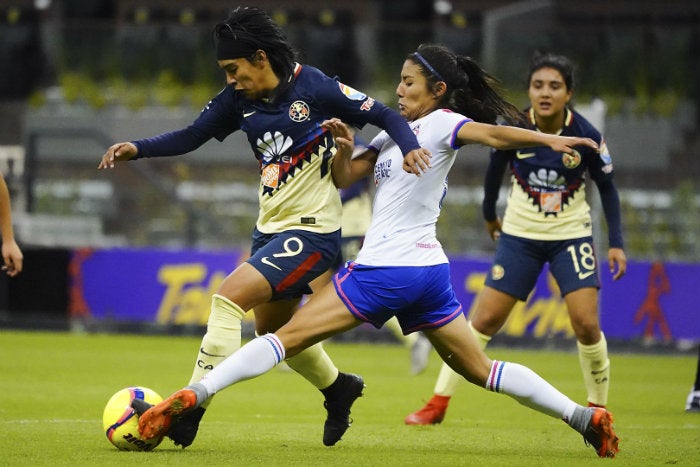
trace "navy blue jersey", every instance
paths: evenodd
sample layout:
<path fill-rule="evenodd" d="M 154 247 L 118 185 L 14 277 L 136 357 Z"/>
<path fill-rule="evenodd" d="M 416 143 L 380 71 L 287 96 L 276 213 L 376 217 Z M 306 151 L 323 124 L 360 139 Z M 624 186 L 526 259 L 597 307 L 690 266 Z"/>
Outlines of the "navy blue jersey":
<path fill-rule="evenodd" d="M 564 125 L 559 134 L 563 136 L 587 137 L 599 144 L 599 152 L 581 145 L 574 154 L 559 153 L 546 146 L 513 150 L 493 151 L 485 185 L 484 215 L 488 221 L 495 219 L 495 203 L 506 166 L 511 165 L 511 188 L 502 227 L 503 232 L 520 237 L 538 240 L 560 240 L 590 236 L 592 232 L 590 209 L 585 197 L 586 173 L 596 183 L 600 190 L 610 234 L 610 247 L 622 247 L 619 211 L 619 198 L 612 182 L 613 174 L 612 160 L 602 135 L 585 118 L 575 111 L 567 109 Z M 529 109 L 529 118 L 532 128 L 536 129 L 534 111 Z"/>
<path fill-rule="evenodd" d="M 281 232 L 289 229 L 302 229 L 324 234 L 340 229 L 341 203 L 330 173 L 331 162 L 336 150 L 331 133 L 320 126 L 324 120 L 335 117 L 359 128 L 369 123 L 387 130 L 406 153 L 419 147 L 417 140 L 404 119 L 396 112 L 366 95 L 327 76 L 317 69 L 309 66 L 297 64 L 288 86 L 284 87 L 280 94 L 269 100 L 250 100 L 229 85 L 207 104 L 197 119 L 186 129 L 134 142 L 139 150 L 139 157 L 168 156 L 190 152 L 212 138 L 222 141 L 230 134 L 238 130 L 245 131 L 251 148 L 260 165 L 259 203 L 261 207 L 256 227 L 263 233 Z"/>

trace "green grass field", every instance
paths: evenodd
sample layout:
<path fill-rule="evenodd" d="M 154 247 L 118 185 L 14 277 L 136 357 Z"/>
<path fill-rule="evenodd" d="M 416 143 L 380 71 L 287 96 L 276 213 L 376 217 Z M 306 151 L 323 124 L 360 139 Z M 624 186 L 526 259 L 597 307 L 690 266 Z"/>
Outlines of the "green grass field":
<path fill-rule="evenodd" d="M 444 422 L 438 426 L 412 427 L 403 424 L 404 415 L 420 407 L 429 396 L 441 362 L 433 352 L 427 373 L 409 377 L 408 351 L 398 345 L 325 343 L 339 368 L 364 375 L 367 387 L 353 409 L 354 424 L 335 448 L 324 447 L 321 442 L 324 413 L 321 394 L 296 374 L 277 369 L 257 379 L 243 382 L 217 395 L 200 428 L 196 442 L 186 450 L 177 449 L 168 438 L 152 453 L 120 452 L 109 443 L 102 431 L 101 417 L 104 404 L 116 390 L 132 385 L 147 386 L 166 396 L 186 383 L 200 338 L 155 336 L 83 335 L 0 331 L 0 378 L 3 400 L 0 406 L 0 466 L 68 465 L 73 466 L 151 465 L 246 466 L 415 466 L 574 466 L 613 462 L 619 466 L 700 466 L 700 414 L 686 414 L 682 408 L 695 372 L 695 357 L 684 355 L 613 354 L 610 406 L 615 415 L 621 450 L 617 460 L 598 459 L 592 448 L 585 446 L 580 436 L 562 422 L 532 411 L 503 395 L 493 394 L 465 383 L 459 388 Z M 520 362 L 529 366 L 575 400 L 583 401 L 584 393 L 575 353 L 492 348 L 489 353 L 495 358 Z"/>

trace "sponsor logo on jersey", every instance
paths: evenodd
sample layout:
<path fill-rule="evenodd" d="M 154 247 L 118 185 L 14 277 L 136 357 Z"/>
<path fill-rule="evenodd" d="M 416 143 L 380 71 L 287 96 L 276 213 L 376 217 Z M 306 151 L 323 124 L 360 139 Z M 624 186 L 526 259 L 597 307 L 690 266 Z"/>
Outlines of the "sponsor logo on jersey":
<path fill-rule="evenodd" d="M 534 152 L 523 152 L 519 150 L 516 153 L 516 157 L 519 159 L 524 159 L 533 157 L 537 154 Z"/>
<path fill-rule="evenodd" d="M 367 97 L 365 94 L 358 91 L 353 88 L 342 83 L 338 82 L 339 87 L 341 91 L 348 99 L 353 100 L 360 101 L 366 99 Z"/>
<path fill-rule="evenodd" d="M 562 154 L 562 162 L 564 166 L 568 169 L 573 169 L 579 166 L 581 162 L 581 156 L 579 152 L 574 149 L 571 154 L 565 153 Z"/>
<path fill-rule="evenodd" d="M 263 138 L 257 140 L 257 148 L 262 155 L 263 165 L 269 164 L 272 161 L 277 159 L 292 146 L 293 143 L 291 137 L 285 137 L 281 132 L 275 132 L 274 135 L 270 132 L 266 132 L 263 136 Z"/>
<path fill-rule="evenodd" d="M 541 168 L 536 171 L 530 172 L 527 182 L 531 187 L 550 190 L 564 190 L 566 187 L 566 181 L 564 176 L 560 175 L 557 171 L 552 169 Z"/>
<path fill-rule="evenodd" d="M 280 172 L 278 164 L 269 164 L 263 168 L 261 176 L 263 185 L 270 188 L 277 188 L 279 179 L 279 172 Z"/>
<path fill-rule="evenodd" d="M 374 171 L 374 177 L 375 185 L 379 183 L 381 180 L 390 176 L 391 158 L 383 162 L 375 164 Z"/>
<path fill-rule="evenodd" d="M 363 103 L 360 108 L 360 110 L 365 111 L 369 111 L 373 106 L 375 102 L 374 98 L 368 97 Z"/>
<path fill-rule="evenodd" d="M 310 109 L 307 103 L 297 100 L 290 105 L 289 112 L 289 116 L 292 121 L 298 122 L 302 122 L 309 119 L 310 113 Z"/>

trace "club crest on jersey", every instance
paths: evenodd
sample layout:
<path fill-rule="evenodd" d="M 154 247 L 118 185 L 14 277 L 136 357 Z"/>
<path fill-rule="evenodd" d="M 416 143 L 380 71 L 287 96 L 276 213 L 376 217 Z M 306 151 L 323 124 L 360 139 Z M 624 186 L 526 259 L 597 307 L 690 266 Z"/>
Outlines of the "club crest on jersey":
<path fill-rule="evenodd" d="M 562 162 L 564 166 L 568 169 L 573 169 L 579 166 L 581 162 L 581 156 L 579 152 L 575 150 L 571 154 L 565 153 L 562 156 Z"/>
<path fill-rule="evenodd" d="M 298 122 L 302 122 L 309 119 L 310 113 L 310 109 L 307 103 L 297 100 L 290 105 L 289 112 L 289 116 L 292 121 Z"/>
<path fill-rule="evenodd" d="M 359 91 L 358 91 L 353 88 L 342 83 L 338 82 L 339 87 L 341 91 L 348 99 L 357 101 L 364 100 L 367 96 Z"/>
<path fill-rule="evenodd" d="M 491 275 L 494 281 L 495 280 L 499 280 L 503 278 L 505 274 L 505 270 L 504 269 L 501 265 L 497 264 L 496 264 L 492 266 L 491 271 Z"/>

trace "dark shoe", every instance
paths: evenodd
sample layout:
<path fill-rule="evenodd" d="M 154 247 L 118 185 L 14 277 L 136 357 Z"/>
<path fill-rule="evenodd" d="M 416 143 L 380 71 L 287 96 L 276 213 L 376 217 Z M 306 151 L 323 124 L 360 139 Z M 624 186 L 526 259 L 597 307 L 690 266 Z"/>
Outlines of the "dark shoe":
<path fill-rule="evenodd" d="M 338 389 L 333 396 L 327 396 L 324 405 L 328 414 L 324 425 L 323 444 L 327 446 L 333 446 L 340 440 L 353 421 L 350 418 L 350 409 L 355 400 L 362 395 L 363 388 L 365 387 L 363 378 L 358 375 L 351 374 L 339 373 L 339 379 L 334 383 L 339 385 Z"/>
<path fill-rule="evenodd" d="M 139 417 L 154 405 L 151 404 L 142 399 L 134 398 L 131 402 L 131 406 Z"/>
<path fill-rule="evenodd" d="M 180 446 L 184 449 L 192 444 L 197 434 L 199 425 L 206 409 L 198 407 L 185 413 L 172 422 L 170 429 L 166 436 L 170 438 L 174 443 L 176 445 Z"/>

